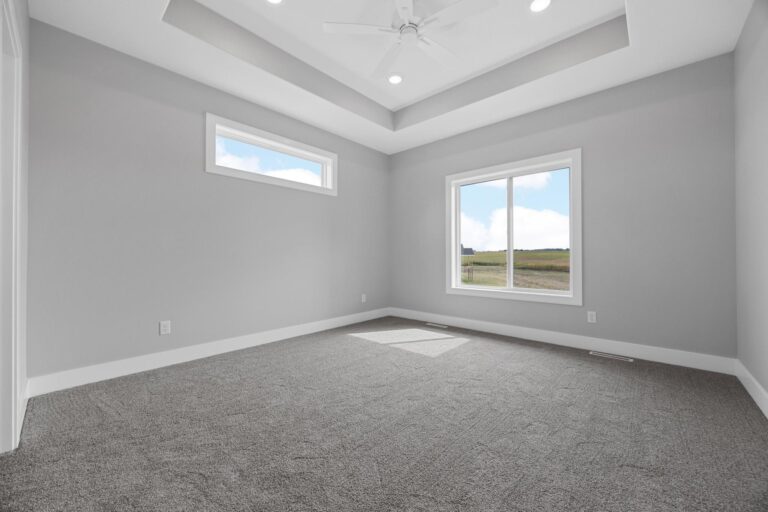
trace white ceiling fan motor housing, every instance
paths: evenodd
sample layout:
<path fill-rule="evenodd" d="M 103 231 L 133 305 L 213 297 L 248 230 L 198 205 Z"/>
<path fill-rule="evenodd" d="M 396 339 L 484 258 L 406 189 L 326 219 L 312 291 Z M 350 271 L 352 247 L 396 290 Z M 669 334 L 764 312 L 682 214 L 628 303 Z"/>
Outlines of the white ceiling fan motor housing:
<path fill-rule="evenodd" d="M 418 30 L 418 26 L 414 24 L 410 23 L 403 25 L 400 29 L 400 37 L 402 42 L 406 44 L 414 44 L 418 41 L 419 35 Z"/>

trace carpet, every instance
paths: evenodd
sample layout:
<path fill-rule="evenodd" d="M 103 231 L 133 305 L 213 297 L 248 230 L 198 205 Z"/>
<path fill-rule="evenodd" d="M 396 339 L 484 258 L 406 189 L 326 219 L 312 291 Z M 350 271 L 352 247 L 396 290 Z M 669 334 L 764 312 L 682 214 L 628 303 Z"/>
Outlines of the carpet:
<path fill-rule="evenodd" d="M 0 458 L 0 510 L 7 511 L 579 511 L 768 511 L 768 422 L 735 377 L 643 361 L 631 363 L 594 357 L 582 351 L 458 329 L 438 330 L 403 319 L 386 318 L 37 397 L 30 400 L 19 450 Z M 410 343 L 420 344 L 418 352 L 402 349 Z"/>

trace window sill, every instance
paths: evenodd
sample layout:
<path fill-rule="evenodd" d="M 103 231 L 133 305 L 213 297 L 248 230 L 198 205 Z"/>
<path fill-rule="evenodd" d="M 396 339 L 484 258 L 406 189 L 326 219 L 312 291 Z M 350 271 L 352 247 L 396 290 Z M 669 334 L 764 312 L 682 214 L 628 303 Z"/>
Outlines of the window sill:
<path fill-rule="evenodd" d="M 332 196 L 337 196 L 337 189 L 291 181 L 272 177 L 252 172 L 244 171 L 221 166 L 215 164 L 207 166 L 205 170 L 208 173 L 262 183 L 280 186 L 286 188 L 294 189 Z"/>
<path fill-rule="evenodd" d="M 582 298 L 569 293 L 560 293 L 543 290 L 533 290 L 529 291 L 515 290 L 502 290 L 479 287 L 448 287 L 446 291 L 448 294 L 480 297 L 498 299 L 566 305 L 577 306 L 582 306 Z"/>

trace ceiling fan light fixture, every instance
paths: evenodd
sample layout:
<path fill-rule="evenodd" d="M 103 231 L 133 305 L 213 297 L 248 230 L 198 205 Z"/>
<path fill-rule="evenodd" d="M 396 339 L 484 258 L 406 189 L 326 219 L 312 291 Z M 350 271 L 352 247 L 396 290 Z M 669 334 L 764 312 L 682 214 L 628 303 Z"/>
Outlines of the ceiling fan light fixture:
<path fill-rule="evenodd" d="M 530 6 L 531 11 L 536 13 L 541 12 L 547 9 L 551 5 L 551 0 L 533 0 Z"/>
<path fill-rule="evenodd" d="M 444 8 L 422 19 L 413 15 L 414 0 L 388 0 L 394 2 L 395 11 L 402 22 L 399 28 L 389 25 L 373 25 L 357 23 L 326 21 L 323 25 L 324 31 L 329 34 L 386 37 L 390 38 L 389 48 L 372 74 L 377 81 L 387 78 L 391 85 L 399 85 L 403 80 L 402 76 L 393 74 L 391 70 L 396 69 L 398 59 L 403 52 L 412 52 L 414 48 L 447 67 L 453 66 L 456 61 L 456 54 L 430 37 L 433 30 L 452 25 L 500 6 L 501 0 L 459 0 Z"/>

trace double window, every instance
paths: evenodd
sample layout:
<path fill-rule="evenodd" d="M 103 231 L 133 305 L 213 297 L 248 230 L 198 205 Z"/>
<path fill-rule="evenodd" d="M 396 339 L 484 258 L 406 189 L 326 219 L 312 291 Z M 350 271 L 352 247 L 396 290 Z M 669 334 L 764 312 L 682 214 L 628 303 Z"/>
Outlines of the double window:
<path fill-rule="evenodd" d="M 574 305 L 581 305 L 581 150 L 566 152 L 454 175 L 447 177 L 446 186 L 448 210 L 448 293 Z"/>
<path fill-rule="evenodd" d="M 317 148 L 226 119 L 210 114 L 206 114 L 206 172 L 308 191 L 337 196 L 337 155 Z"/>

